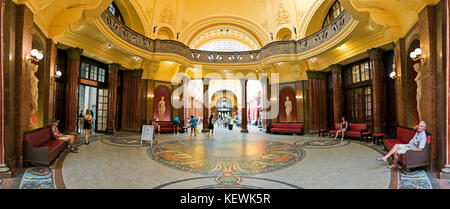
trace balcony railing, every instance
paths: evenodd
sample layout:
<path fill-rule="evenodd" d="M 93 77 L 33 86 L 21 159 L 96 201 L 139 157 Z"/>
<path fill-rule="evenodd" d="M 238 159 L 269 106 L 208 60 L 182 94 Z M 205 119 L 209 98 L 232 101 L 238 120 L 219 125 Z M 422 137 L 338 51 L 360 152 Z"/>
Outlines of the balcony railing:
<path fill-rule="evenodd" d="M 107 9 L 101 16 L 104 22 L 115 34 L 128 43 L 152 53 L 161 53 L 176 54 L 184 57 L 194 62 L 229 64 L 250 63 L 255 63 L 272 56 L 280 55 L 299 54 L 315 48 L 331 39 L 341 32 L 350 22 L 353 19 L 349 13 L 344 11 L 341 15 L 328 25 L 319 31 L 309 36 L 299 40 L 279 41 L 272 42 L 266 45 L 259 50 L 234 52 L 218 52 L 195 50 L 178 41 L 170 40 L 151 39 L 132 30 L 119 21 Z"/>

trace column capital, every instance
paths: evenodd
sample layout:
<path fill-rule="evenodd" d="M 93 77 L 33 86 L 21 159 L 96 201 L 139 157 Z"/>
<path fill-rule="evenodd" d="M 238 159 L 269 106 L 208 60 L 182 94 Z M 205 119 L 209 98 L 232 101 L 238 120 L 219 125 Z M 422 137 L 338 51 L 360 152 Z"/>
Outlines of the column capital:
<path fill-rule="evenodd" d="M 211 80 L 211 78 L 205 78 L 201 79 L 203 80 L 203 85 L 209 85 Z"/>
<path fill-rule="evenodd" d="M 80 60 L 81 55 L 83 51 L 82 49 L 78 48 L 69 48 L 67 51 L 68 60 Z"/>
<path fill-rule="evenodd" d="M 143 70 L 141 69 L 135 69 L 137 70 L 133 70 L 131 73 L 131 77 L 136 78 L 137 77 L 141 78 L 143 73 Z"/>
<path fill-rule="evenodd" d="M 374 48 L 367 50 L 368 55 L 369 53 L 370 60 L 382 60 L 384 50 L 380 48 Z"/>
<path fill-rule="evenodd" d="M 113 63 L 109 65 L 109 73 L 118 73 L 121 66 L 121 65 L 117 63 Z"/>
<path fill-rule="evenodd" d="M 310 71 L 306 71 L 308 79 L 313 79 L 326 80 L 327 78 L 327 74 L 324 72 L 317 71 L 313 71 L 309 70 Z"/>
<path fill-rule="evenodd" d="M 333 75 L 334 74 L 341 74 L 342 72 L 342 70 L 343 66 L 339 64 L 332 64 L 334 65 L 330 65 L 329 67 L 331 70 Z"/>

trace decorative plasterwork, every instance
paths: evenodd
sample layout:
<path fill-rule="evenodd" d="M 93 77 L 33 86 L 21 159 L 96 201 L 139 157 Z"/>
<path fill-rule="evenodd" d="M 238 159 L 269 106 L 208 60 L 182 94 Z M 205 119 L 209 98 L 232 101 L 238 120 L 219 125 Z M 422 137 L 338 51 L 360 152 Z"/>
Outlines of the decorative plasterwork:
<path fill-rule="evenodd" d="M 172 7 L 170 2 L 168 2 L 164 8 L 162 10 L 160 16 L 160 20 L 161 22 L 173 25 L 173 21 L 175 20 L 175 15 L 173 11 L 172 12 Z"/>
<path fill-rule="evenodd" d="M 394 40 L 402 37 L 406 35 L 411 28 L 418 20 L 418 13 L 427 5 L 432 5 L 436 4 L 440 1 L 438 0 L 370 0 L 349 0 L 352 6 L 359 12 L 368 12 L 372 21 L 377 24 L 383 26 L 386 31 L 386 36 L 390 37 Z"/>
<path fill-rule="evenodd" d="M 279 24 L 277 25 L 281 25 L 289 23 L 289 14 L 288 12 L 281 3 L 280 3 L 278 7 L 278 10 L 276 14 L 276 22 Z"/>
<path fill-rule="evenodd" d="M 63 3 L 57 0 L 13 0 L 17 4 L 24 4 L 34 13 L 34 21 L 47 37 L 51 38 L 57 41 L 61 39 L 70 32 L 77 29 L 85 19 L 96 18 L 109 6 L 112 0 L 73 0 Z"/>

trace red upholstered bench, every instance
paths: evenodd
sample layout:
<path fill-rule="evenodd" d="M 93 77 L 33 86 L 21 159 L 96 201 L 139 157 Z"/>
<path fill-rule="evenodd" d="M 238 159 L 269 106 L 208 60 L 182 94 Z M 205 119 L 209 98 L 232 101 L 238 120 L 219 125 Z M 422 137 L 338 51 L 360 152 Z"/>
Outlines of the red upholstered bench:
<path fill-rule="evenodd" d="M 50 127 L 46 127 L 38 129 L 28 132 L 24 133 L 24 160 L 25 162 L 49 165 L 52 160 L 56 158 L 60 153 L 67 145 L 67 143 L 61 140 L 53 139 L 51 132 Z"/>
<path fill-rule="evenodd" d="M 428 132 L 426 132 L 427 136 L 427 143 L 425 147 L 422 151 L 414 151 L 410 150 L 405 153 L 399 157 L 399 162 L 408 169 L 417 167 L 426 166 L 428 170 L 431 163 L 431 134 Z M 384 144 L 385 150 L 389 150 L 397 144 L 408 144 L 415 135 L 416 134 L 415 130 L 403 127 L 397 127 L 396 134 L 396 139 L 385 139 Z"/>
<path fill-rule="evenodd" d="M 292 133 L 303 134 L 303 123 L 272 123 L 270 127 L 270 133 Z"/>
<path fill-rule="evenodd" d="M 160 125 L 160 132 L 171 132 L 173 133 L 174 131 L 173 126 L 173 122 L 171 121 L 159 121 L 156 123 Z M 178 131 L 179 132 L 184 129 L 179 126 L 177 127 Z"/>
<path fill-rule="evenodd" d="M 361 133 L 366 132 L 368 132 L 367 127 L 368 129 L 368 125 L 366 124 L 361 124 L 349 123 L 349 127 L 348 132 L 344 135 L 347 137 L 356 137 L 361 138 Z M 334 130 L 330 130 L 329 132 L 330 138 L 331 136 L 332 135 L 336 135 L 337 131 L 341 129 L 341 123 L 335 123 L 335 128 Z"/>

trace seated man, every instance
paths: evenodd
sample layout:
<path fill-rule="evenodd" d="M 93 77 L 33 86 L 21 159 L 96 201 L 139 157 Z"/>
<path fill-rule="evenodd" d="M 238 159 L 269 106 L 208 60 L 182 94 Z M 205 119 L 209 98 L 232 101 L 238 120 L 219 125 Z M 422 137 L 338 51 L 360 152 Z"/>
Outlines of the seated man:
<path fill-rule="evenodd" d="M 160 133 L 160 125 L 156 122 L 156 118 L 155 117 L 152 121 L 151 125 L 154 126 L 154 133 L 159 135 Z"/>
<path fill-rule="evenodd" d="M 427 141 L 427 137 L 425 132 L 426 124 L 423 120 L 419 124 L 415 135 L 408 144 L 397 144 L 390 150 L 388 154 L 381 158 L 377 158 L 378 161 L 386 162 L 389 157 L 393 155 L 394 155 L 394 160 L 393 165 L 392 165 L 387 168 L 397 168 L 399 155 L 404 154 L 409 150 L 420 151 L 424 149 Z"/>
<path fill-rule="evenodd" d="M 175 115 L 173 122 L 173 127 L 172 127 L 174 130 L 174 134 L 178 133 L 178 127 L 180 127 L 180 121 L 178 117 L 176 116 Z"/>
<path fill-rule="evenodd" d="M 74 138 L 76 138 L 72 135 L 65 135 L 60 133 L 57 127 L 59 122 L 59 120 L 54 119 L 52 122 L 51 133 L 54 139 L 66 141 L 66 142 L 69 141 L 68 149 L 72 152 L 74 153 L 78 153 L 78 148 L 74 147 Z"/>

